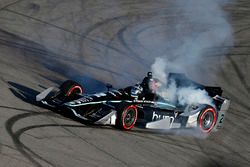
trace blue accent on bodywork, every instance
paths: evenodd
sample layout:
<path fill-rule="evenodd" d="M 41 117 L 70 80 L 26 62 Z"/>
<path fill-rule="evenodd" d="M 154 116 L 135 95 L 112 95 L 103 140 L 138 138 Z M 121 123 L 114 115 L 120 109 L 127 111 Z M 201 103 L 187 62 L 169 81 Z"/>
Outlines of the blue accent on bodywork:
<path fill-rule="evenodd" d="M 172 110 L 176 108 L 176 106 L 172 104 L 164 102 L 155 102 L 156 107 L 159 108 L 165 109 Z"/>

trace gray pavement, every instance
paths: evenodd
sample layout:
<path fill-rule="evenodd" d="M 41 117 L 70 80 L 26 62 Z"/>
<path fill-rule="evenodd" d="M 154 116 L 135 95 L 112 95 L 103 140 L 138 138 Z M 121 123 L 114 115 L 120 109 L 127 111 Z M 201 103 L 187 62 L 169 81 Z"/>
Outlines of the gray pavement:
<path fill-rule="evenodd" d="M 187 71 L 187 75 L 193 79 L 203 83 L 223 86 L 224 95 L 230 98 L 232 102 L 230 109 L 226 116 L 223 129 L 205 139 L 199 138 L 185 134 L 156 133 L 136 128 L 129 132 L 123 132 L 108 126 L 88 126 L 38 106 L 34 102 L 34 96 L 45 88 L 51 86 L 57 86 L 64 80 L 69 78 L 75 79 L 85 85 L 88 92 L 103 90 L 106 82 L 112 83 L 116 88 L 136 83 L 146 74 L 154 60 L 154 48 L 160 45 L 171 36 L 171 29 L 168 24 L 173 25 L 178 15 L 174 13 L 170 0 L 166 1 L 162 0 L 152 1 L 78 0 L 24 0 L 14 1 L 0 0 L 0 7 L 0 162 L 0 166 L 137 166 L 171 166 L 203 167 L 228 166 L 250 166 L 250 100 L 250 73 L 249 45 L 250 33 L 249 29 L 250 21 L 250 3 L 245 0 L 240 0 L 224 9 L 229 13 L 232 22 L 234 39 L 234 46 L 227 46 L 230 52 L 224 56 L 213 53 L 203 59 L 201 63 Z M 164 49 L 160 48 L 156 54 L 164 54 Z"/>

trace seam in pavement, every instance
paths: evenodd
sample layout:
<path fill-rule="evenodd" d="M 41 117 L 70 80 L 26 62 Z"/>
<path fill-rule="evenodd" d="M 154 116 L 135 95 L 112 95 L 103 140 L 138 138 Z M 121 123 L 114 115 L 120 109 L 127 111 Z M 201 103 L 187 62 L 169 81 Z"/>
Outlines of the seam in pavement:
<path fill-rule="evenodd" d="M 1 8 L 0 7 L 0 11 L 5 9 L 13 5 L 17 4 L 22 1 L 25 1 L 23 0 L 17 0 L 17 1 L 10 3 L 6 5 Z"/>

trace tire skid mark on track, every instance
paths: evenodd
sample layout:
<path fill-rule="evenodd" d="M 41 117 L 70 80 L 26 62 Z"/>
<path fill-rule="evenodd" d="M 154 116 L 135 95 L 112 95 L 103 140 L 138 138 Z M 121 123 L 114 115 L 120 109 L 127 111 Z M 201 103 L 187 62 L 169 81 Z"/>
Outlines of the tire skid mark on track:
<path fill-rule="evenodd" d="M 20 129 L 15 132 L 13 132 L 12 128 L 16 122 L 22 119 L 27 118 L 33 116 L 43 115 L 48 116 L 52 116 L 58 118 L 58 116 L 51 111 L 45 112 L 38 112 L 31 110 L 20 109 L 12 107 L 4 106 L 2 106 L 3 108 L 10 109 L 18 110 L 24 112 L 30 112 L 28 113 L 27 113 L 16 115 L 6 121 L 6 129 L 11 137 L 18 151 L 23 155 L 31 162 L 35 165 L 38 166 L 43 166 L 37 161 L 32 157 L 36 157 L 38 159 L 43 161 L 52 166 L 56 166 L 33 151 L 22 143 L 20 139 L 21 136 L 24 132 L 34 128 L 45 127 L 50 126 L 61 127 L 72 135 L 77 137 L 83 141 L 90 145 L 96 149 L 106 154 L 119 162 L 127 166 L 129 165 L 126 162 L 119 159 L 113 155 L 102 149 L 98 147 L 94 144 L 88 141 L 67 128 L 65 127 L 83 127 L 82 125 L 78 126 L 79 125 L 63 125 L 59 124 L 39 125 L 30 126 Z M 26 101 L 26 98 L 25 98 L 19 97 L 26 102 L 31 103 L 33 103 L 29 101 Z M 51 121 L 55 122 L 54 120 L 49 117 L 48 117 Z"/>
<path fill-rule="evenodd" d="M 240 152 L 242 151 L 244 153 L 239 153 L 243 156 L 246 151 L 242 149 L 245 147 L 238 146 L 241 148 L 240 150 L 234 149 L 238 147 L 235 146 L 230 146 L 230 144 L 236 144 L 231 140 L 236 139 L 240 139 L 241 134 L 236 133 L 238 132 L 242 132 L 242 131 L 238 129 L 243 126 L 246 121 L 242 121 L 242 122 L 243 123 L 238 126 L 237 125 L 234 121 L 238 121 L 238 120 L 243 118 L 244 114 L 246 119 L 248 118 L 250 109 L 249 110 L 249 105 L 246 100 L 241 100 L 241 98 L 245 98 L 248 97 L 249 93 L 244 92 L 238 92 L 240 93 L 235 95 L 233 91 L 225 91 L 225 92 L 232 100 L 232 109 L 231 107 L 229 113 L 234 118 L 226 117 L 226 120 L 229 120 L 227 124 L 226 125 L 230 124 L 230 126 L 226 126 L 224 130 L 221 132 L 217 132 L 222 134 L 223 135 L 229 135 L 228 137 L 230 138 L 229 143 L 224 143 L 226 144 L 222 147 L 225 147 L 226 151 L 230 151 L 231 150 L 227 150 L 227 147 L 231 148 L 232 150 L 236 152 Z M 184 153 L 189 151 L 190 149 L 190 152 L 194 153 L 194 155 L 199 155 L 198 152 L 202 154 L 204 154 L 204 149 L 208 156 L 208 161 L 209 165 L 211 163 L 211 159 L 215 159 L 213 165 L 216 166 L 221 166 L 220 161 L 226 162 L 228 160 L 224 155 L 224 160 L 222 155 L 218 157 L 220 158 L 214 158 L 217 154 L 214 155 L 213 152 L 209 151 L 206 152 L 205 148 L 209 148 L 208 144 L 205 144 L 201 149 L 197 148 L 199 144 L 197 144 L 189 143 L 188 141 L 184 144 L 179 142 L 174 136 L 172 137 L 168 137 L 167 135 L 167 139 L 164 135 L 161 140 L 166 140 L 166 143 L 162 142 L 154 142 L 155 144 L 164 146 L 167 153 L 169 145 L 170 147 L 171 145 L 174 149 L 175 150 L 169 149 L 169 151 L 177 154 L 176 158 L 183 158 L 179 156 L 178 157 L 178 153 Z M 128 55 L 128 51 L 124 50 L 125 46 L 117 46 L 121 43 L 114 43 L 117 41 L 115 41 L 118 36 L 119 35 L 115 32 L 113 35 L 111 39 L 106 42 L 102 42 L 103 39 L 95 39 L 98 41 L 102 43 L 103 45 L 97 43 L 98 46 L 104 47 L 104 53 L 106 54 L 110 53 L 107 51 L 116 51 L 113 49 L 117 49 L 118 51 L 122 51 L 123 56 L 124 56 Z M 239 19 L 239 20 L 235 26 L 241 26 L 240 21 L 241 23 L 240 19 L 241 18 L 245 15 L 247 16 L 243 18 L 246 20 L 249 12 L 247 10 L 249 2 L 244 1 L 240 1 L 238 5 L 237 10 L 233 11 L 235 16 L 237 16 L 238 17 L 233 17 L 233 19 Z M 232 57 L 237 56 L 249 56 L 247 46 L 239 46 L 241 47 L 236 46 L 236 47 L 231 49 L 235 49 L 235 53 L 234 51 L 232 55 L 228 54 Z M 223 86 L 223 82 L 229 82 L 233 80 L 236 77 L 236 80 L 241 79 L 239 75 L 238 77 L 234 76 L 228 76 L 231 74 L 227 74 L 226 70 L 224 71 L 222 67 L 222 72 L 221 74 L 226 74 L 226 76 L 222 78 L 222 84 Z M 152 134 L 145 132 L 147 134 L 140 134 L 140 132 L 136 132 L 135 128 L 135 133 L 141 136 L 138 141 L 142 141 L 146 138 L 153 138 L 151 139 L 147 139 L 145 140 L 151 141 L 155 141 L 152 136 L 156 135 L 158 134 L 152 133 Z M 249 162 L 244 160 L 240 161 L 243 158 L 239 156 L 241 155 L 236 154 L 234 159 L 233 156 L 232 158 L 235 162 L 239 163 L 239 166 L 243 165 L 248 166 Z M 127 44 L 130 49 L 136 53 L 138 53 L 138 50 L 130 45 L 129 41 L 127 41 L 123 34 L 128 35 L 132 34 L 126 30 L 124 30 L 122 34 L 123 39 Z M 245 26 L 242 26 L 242 28 L 239 33 L 236 37 L 241 39 L 240 35 L 247 32 L 249 28 L 249 25 Z M 233 60 L 237 67 L 240 71 L 244 78 L 245 82 L 246 84 L 247 82 L 247 77 L 245 77 L 240 65 L 238 61 L 233 59 Z M 29 51 L 35 53 L 42 55 L 43 53 L 43 49 L 39 50 L 28 48 L 31 46 L 26 46 L 29 47 L 25 50 L 31 50 Z M 107 26 L 105 25 L 109 23 L 104 23 L 104 24 L 96 27 L 94 31 L 90 29 L 90 33 L 86 36 L 89 38 L 93 37 L 91 33 L 103 26 Z M 18 130 L 19 134 L 20 133 L 19 139 L 23 133 L 24 135 L 29 129 L 25 127 L 26 129 L 23 128 Z M 143 11 L 142 13 L 138 13 L 135 15 L 139 15 L 143 16 L 143 12 L 148 8 L 141 7 L 135 10 L 139 12 Z M 218 140 L 212 138 L 212 143 L 210 144 L 216 145 L 220 144 L 221 140 L 218 136 Z M 88 45 L 95 41 L 91 41 L 84 37 L 81 37 L 82 40 L 85 40 L 83 44 L 87 44 Z M 134 26 L 132 22 L 131 24 L 123 24 L 119 29 L 120 31 L 123 27 L 127 26 L 129 28 Z M 122 4 L 123 5 L 132 5 L 132 9 L 135 2 L 127 2 Z M 227 83 L 228 87 L 228 89 L 232 88 L 237 90 L 237 88 L 233 88 L 233 87 L 237 87 L 237 85 L 231 85 Z M 130 20 L 132 16 L 130 14 L 129 18 L 127 17 L 123 19 L 122 17 L 120 23 L 125 20 L 126 22 L 126 19 Z M 8 46 L 8 41 L 5 40 L 7 39 L 3 39 L 0 43 L 7 44 Z M 64 57 L 63 55 L 58 55 L 56 58 L 55 56 L 53 61 L 56 61 L 57 58 Z M 140 1 L 136 2 L 138 5 L 143 5 L 147 2 L 138 2 Z M 25 49 L 25 46 L 15 46 L 20 49 Z M 216 56 L 222 56 L 220 55 L 216 55 L 214 56 L 209 57 L 211 58 L 215 58 L 215 62 L 216 60 Z M 239 91 L 243 91 L 247 88 L 245 87 L 239 89 Z M 185 165 L 195 166 L 198 164 L 194 164 L 190 163 L 192 164 L 187 164 Z M 25 149 L 28 155 L 33 154 L 28 151 L 28 150 Z M 233 151 L 230 156 L 230 154 L 225 154 L 231 157 L 234 153 Z M 79 54 L 80 59 L 84 60 L 83 59 L 81 54 Z M 66 124 L 66 129 L 71 130 L 70 127 L 69 128 Z M 18 45 L 14 43 L 12 43 L 13 47 L 13 49 L 15 45 Z M 236 106 L 242 106 L 237 110 Z M 199 141 L 201 146 L 203 142 L 204 141 Z M 35 71 L 30 70 L 33 75 Z M 8 107 L 4 107 L 3 105 L 3 109 L 8 109 Z M 141 147 L 144 147 L 143 143 L 141 143 Z M 74 137 L 76 135 L 69 133 L 70 134 Z M 240 86 L 244 84 L 245 83 L 240 83 Z M 97 67 L 93 66 L 93 68 L 98 68 L 98 65 Z M 69 59 L 65 60 L 68 61 L 72 61 Z M 77 60 L 71 60 L 74 61 L 77 63 Z M 119 19 L 115 21 L 118 23 Z M 85 62 L 86 67 L 88 63 Z M 77 132 L 72 132 L 75 133 L 77 136 Z M 161 4 L 161 1 L 159 1 L 159 4 Z M 101 13 L 103 11 L 97 11 Z M 140 41 L 135 44 L 139 44 Z M 83 60 L 81 63 L 85 64 L 84 63 Z M 100 67 L 99 70 L 103 70 Z M 61 73 L 63 72 L 59 71 L 57 72 Z M 48 118 L 52 118 L 49 115 Z M 153 154 L 155 150 L 152 150 Z M 38 158 L 34 160 L 38 160 L 40 158 Z M 235 135 L 240 135 L 236 137 L 235 136 Z M 148 1 L 148 2 L 150 6 L 150 2 Z M 14 40 L 10 42 L 15 42 Z M 48 53 L 44 52 L 46 53 L 44 54 L 50 54 Z M 133 140 L 133 135 L 131 137 Z M 174 165 L 170 163 L 169 165 Z M 244 7 L 245 8 L 240 8 L 240 7 Z M 136 39 L 132 39 L 132 41 L 134 40 Z M 234 67 L 230 67 L 228 68 L 232 68 Z M 236 71 L 236 75 L 238 75 L 237 73 Z M 119 74 L 117 73 L 117 75 L 121 75 Z M 3 74 L 3 76 L 5 75 L 7 74 Z M 244 129 L 244 133 L 246 129 Z M 186 161 L 182 160 L 186 163 Z M 58 164 L 55 166 L 59 166 Z M 158 7 L 154 8 L 157 9 Z M 229 11 L 231 10 L 232 11 L 230 8 Z M 54 24 L 53 21 L 52 24 Z M 131 38 L 130 35 L 129 38 Z M 108 47 L 111 46 L 111 48 Z M 96 147 L 98 147 L 97 144 Z M 57 5 L 56 3 L 55 6 Z M 106 20 L 105 18 L 104 21 Z M 242 48 L 245 47 L 244 49 Z M 53 55 L 48 55 L 51 56 Z M 219 76 L 222 77 L 221 75 Z M 9 109 L 11 108 L 10 106 Z M 15 108 L 14 106 L 13 109 Z M 179 146 L 174 146 L 177 145 Z"/>
<path fill-rule="evenodd" d="M 241 110 L 234 108 L 230 107 L 230 109 L 236 111 L 234 112 L 230 112 L 230 114 L 234 115 L 236 117 L 241 118 L 245 118 L 246 117 L 244 113 L 241 113 Z"/>
<path fill-rule="evenodd" d="M 244 33 L 242 32 L 249 31 L 250 29 L 250 24 L 249 25 L 242 27 L 239 31 L 238 29 L 235 33 L 234 31 L 234 34 L 237 35 L 240 33 Z"/>
<path fill-rule="evenodd" d="M 232 102 L 235 103 L 239 104 L 240 106 L 246 109 L 245 111 L 241 111 L 241 113 L 242 113 L 249 116 L 250 114 L 250 108 L 249 104 L 247 104 L 243 102 L 242 103 L 238 97 L 237 97 L 232 93 L 226 90 L 223 91 L 225 91 L 227 95 L 229 95 Z M 248 112 L 245 112 L 246 111 Z"/>
<path fill-rule="evenodd" d="M 222 148 L 227 150 L 225 151 L 223 151 L 219 149 L 208 150 L 205 148 L 204 147 L 202 142 L 204 141 L 202 141 L 196 140 L 196 142 L 199 147 L 202 151 L 204 155 L 208 157 L 210 160 L 210 161 L 215 163 L 215 165 L 218 165 L 216 161 L 215 160 L 216 157 L 220 157 L 220 161 L 221 160 L 225 159 L 228 155 L 232 155 L 230 154 L 236 155 L 246 162 L 246 164 L 250 162 L 249 160 L 240 154 L 241 153 L 237 151 L 229 147 L 231 146 L 227 144 L 222 140 L 216 140 L 220 146 L 220 147 L 224 147 Z M 236 164 L 238 161 L 235 160 Z M 231 123 L 233 123 L 232 121 Z"/>
<path fill-rule="evenodd" d="M 33 110 L 29 110 L 18 108 L 6 106 L 0 106 L 0 108 L 4 108 L 12 110 L 16 110 L 24 112 L 29 112 L 27 113 L 26 113 L 15 115 L 7 120 L 5 124 L 6 129 L 13 141 L 15 146 L 15 149 L 18 151 L 32 163 L 36 166 L 41 167 L 39 166 L 43 166 L 35 159 L 38 159 L 52 166 L 59 166 L 54 164 L 42 157 L 40 155 L 33 151 L 28 147 L 24 144 L 22 142 L 20 138 L 21 138 L 22 134 L 31 129 L 37 128 L 48 127 L 61 127 L 65 125 L 55 124 L 41 125 L 37 125 L 29 126 L 16 130 L 14 133 L 13 128 L 15 124 L 15 123 L 23 119 L 29 118 L 35 116 L 41 116 L 39 115 L 46 116 L 51 116 L 56 118 L 65 119 L 64 117 L 61 117 L 51 111 L 39 112 L 37 112 Z M 74 125 L 68 124 L 67 127 L 85 127 L 82 125 Z"/>
<path fill-rule="evenodd" d="M 124 38 L 124 33 L 127 29 L 126 25 L 125 27 L 124 27 L 118 31 L 117 35 L 120 42 L 126 49 L 129 53 L 128 55 L 132 56 L 130 57 L 134 57 L 134 58 L 137 62 L 141 62 L 143 66 L 144 65 L 147 69 L 148 68 L 150 67 L 150 63 L 146 62 L 145 61 L 143 58 L 141 58 L 139 54 L 138 54 L 134 51 L 130 47 Z"/>
<path fill-rule="evenodd" d="M 12 139 L 13 142 L 18 151 L 32 163 L 36 166 L 38 167 L 42 167 L 42 165 L 34 158 L 33 157 L 39 158 L 38 159 L 43 161 L 50 165 L 55 167 L 57 165 L 55 165 L 43 158 L 33 151 L 26 146 L 21 142 L 20 137 L 21 134 L 19 130 L 15 132 L 13 131 L 13 127 L 16 122 L 24 118 L 26 118 L 32 116 L 40 115 L 42 113 L 31 112 L 29 113 L 19 114 L 12 117 L 7 120 L 5 124 L 6 129 L 8 133 Z M 49 112 L 47 113 L 52 113 L 50 112 Z"/>
<path fill-rule="evenodd" d="M 39 46 L 38 47 L 32 47 L 28 45 L 10 41 L 8 40 L 0 39 L 0 44 L 10 47 L 14 48 L 23 49 L 32 53 L 33 53 L 47 57 L 46 58 L 45 60 L 41 60 L 41 61 L 48 69 L 48 66 L 46 66 L 47 59 L 51 60 L 48 62 L 54 64 L 58 64 L 62 56 L 63 58 L 63 55 L 56 54 L 45 49 L 40 49 Z M 77 60 L 72 59 L 70 58 L 64 57 L 63 60 L 64 61 L 66 62 L 69 61 L 75 64 L 79 64 L 88 66 L 101 71 L 106 71 L 111 72 L 111 73 L 119 76 L 121 75 L 120 73 L 97 66 L 80 62 Z M 59 71 L 56 71 L 61 74 L 65 74 L 63 70 L 63 72 Z M 72 68 L 70 71 L 74 71 Z M 35 45 L 39 45 L 39 44 L 35 44 Z M 29 42 L 31 41 L 26 41 Z M 60 59 L 58 60 L 59 57 Z M 74 72 L 77 73 L 79 72 Z M 54 70 L 53 68 L 52 70 Z"/>
<path fill-rule="evenodd" d="M 204 149 L 202 145 L 197 139 L 196 141 L 197 145 L 198 145 L 201 150 L 201 151 L 204 155 L 205 156 L 206 156 L 211 164 L 214 164 L 210 166 L 220 166 L 219 163 L 214 160 L 213 157 L 215 157 L 221 154 L 220 152 L 218 155 L 218 151 L 220 150 L 212 151 L 214 152 L 211 154 L 206 153 L 208 152 L 205 148 Z M 217 155 L 213 154 L 216 153 L 217 153 Z"/>
<path fill-rule="evenodd" d="M 238 157 L 242 160 L 245 161 L 244 164 L 249 164 L 250 162 L 250 160 L 242 155 L 243 151 L 242 149 L 242 151 L 236 150 L 237 149 L 231 147 L 230 144 L 231 143 L 226 143 L 226 142 L 222 140 L 218 140 L 220 141 L 217 141 L 222 147 L 227 149 L 230 152 L 228 153 L 224 153 L 223 159 L 224 157 L 224 159 L 229 155 L 233 155 Z M 231 133 L 234 132 L 238 131 L 237 130 L 236 126 L 238 125 L 234 123 L 236 122 L 231 121 L 231 124 L 236 125 L 231 127 L 233 127 L 232 129 L 228 129 L 228 132 L 226 132 L 232 136 L 235 135 Z M 240 137 L 238 137 L 236 138 L 237 142 L 241 141 L 243 139 Z M 236 160 L 235 160 L 235 162 L 240 162 Z M 241 144 L 243 143 L 238 143 Z"/>
<path fill-rule="evenodd" d="M 38 125 L 28 126 L 24 128 L 22 128 L 16 131 L 15 133 L 17 138 L 20 140 L 21 135 L 30 130 L 36 129 L 37 128 L 52 127 L 84 127 L 81 125 L 73 125 L 69 124 L 69 125 L 64 124 L 66 125 L 62 124 L 64 125 L 52 124 L 47 124 L 43 125 Z M 32 151 L 26 146 L 25 147 L 23 143 L 23 147 L 31 153 L 32 155 L 37 157 L 37 158 L 41 159 L 41 155 L 40 157 L 38 154 L 36 154 Z M 52 164 L 50 163 L 52 162 L 48 163 L 49 161 L 44 159 L 43 157 L 42 160 L 49 164 Z M 89 161 L 83 161 L 81 158 L 81 161 L 89 163 L 87 162 Z M 58 165 L 53 165 L 56 166 Z M 56 137 L 58 137 L 57 135 Z"/>
<path fill-rule="evenodd" d="M 108 46 L 104 43 L 97 40 L 89 37 L 85 35 L 80 34 L 69 30 L 62 27 L 60 27 L 51 23 L 45 21 L 32 17 L 29 16 L 15 11 L 8 9 L 3 9 L 8 12 L 9 12 L 25 17 L 29 18 L 42 23 L 46 25 L 48 25 L 54 27 L 58 29 L 72 34 L 80 37 L 91 42 L 93 42 L 104 47 L 108 47 L 113 50 L 118 52 L 122 53 L 124 53 L 119 50 L 121 49 L 118 49 L 112 46 Z"/>
<path fill-rule="evenodd" d="M 192 146 L 197 147 L 197 144 L 186 143 L 180 142 L 176 142 L 176 140 L 170 138 L 169 136 L 166 140 L 166 137 L 159 137 L 158 135 L 156 139 L 150 138 L 152 137 L 148 137 L 141 135 L 137 135 L 138 132 L 134 132 L 136 133 L 132 135 L 138 136 L 144 139 L 151 140 L 149 141 L 154 141 L 154 143 L 164 143 L 164 149 L 168 150 L 167 151 L 167 152 L 171 152 L 169 149 L 169 147 L 171 147 L 175 150 L 177 150 L 185 155 L 187 152 L 191 151 L 195 152 L 200 153 L 206 157 L 207 157 L 206 153 L 205 153 L 203 148 L 199 147 L 198 147 L 199 149 L 192 148 L 194 147 Z M 210 157 L 208 162 L 205 162 L 209 164 L 212 166 L 217 165 L 217 162 L 213 159 L 211 158 Z M 193 166 L 195 164 L 190 164 L 194 162 L 192 161 L 190 162 L 185 159 L 185 157 L 180 156 L 177 158 L 184 160 L 182 161 L 191 165 L 189 166 Z M 214 150 L 213 153 L 217 153 L 216 156 L 218 155 L 219 157 L 220 153 L 220 150 Z M 161 140 L 158 140 L 157 138 L 161 138 Z M 174 155 L 176 151 L 173 151 L 173 153 Z M 167 143 L 166 141 L 167 139 L 168 141 Z M 171 141 L 173 142 L 169 142 L 169 140 Z M 156 133 L 155 133 L 156 135 L 158 134 Z M 169 135 L 171 135 L 170 133 Z M 164 140 L 165 139 L 165 142 Z"/>
<path fill-rule="evenodd" d="M 97 23 L 88 28 L 84 33 L 84 37 L 85 36 L 89 37 L 91 33 L 99 29 L 100 27 L 105 26 L 105 25 L 114 21 L 117 22 L 123 26 L 122 27 L 118 32 L 118 33 L 114 34 L 114 36 L 119 36 L 119 32 L 124 28 L 125 27 L 127 27 L 123 24 L 120 23 L 122 22 L 117 20 L 129 19 L 127 18 L 132 17 L 136 17 L 139 15 L 122 15 L 124 16 L 120 16 L 107 19 Z M 109 49 L 113 50 L 120 54 L 124 56 L 126 56 L 139 63 L 141 63 L 142 58 L 138 58 L 138 55 L 133 53 L 132 55 L 127 53 L 126 46 L 121 42 L 125 48 L 125 52 L 124 49 L 117 49 L 113 47 L 109 41 L 106 45 L 106 48 Z M 83 39 L 82 44 L 83 42 L 83 46 L 81 47 L 83 47 L 85 42 L 84 40 L 86 39 Z M 144 64 L 142 63 L 142 65 L 146 65 Z M 83 50 L 83 49 L 84 48 L 80 49 Z M 149 15 L 151 15 L 150 13 Z"/>
<path fill-rule="evenodd" d="M 166 144 L 171 147 L 177 147 L 188 150 L 189 149 L 196 152 L 200 152 L 200 150 L 193 148 L 192 148 L 188 146 L 193 144 L 187 143 L 183 143 L 186 145 L 178 144 L 180 143 L 175 143 L 175 141 L 170 139 L 169 137 L 167 141 L 165 137 L 161 138 L 161 140 L 155 139 L 155 138 L 143 135 L 144 133 L 148 134 L 146 133 L 153 134 L 158 134 L 158 132 L 151 132 L 141 131 L 133 130 L 133 132 L 127 133 L 130 135 L 142 138 L 142 139 L 146 139 L 150 141 L 153 141 Z M 197 145 L 192 145 L 195 146 Z M 143 134 L 140 134 L 141 133 Z"/>
<path fill-rule="evenodd" d="M 224 88 L 223 91 L 226 95 L 226 97 L 230 99 L 232 102 L 233 103 L 235 102 L 234 99 L 238 98 L 235 96 L 232 97 L 231 95 L 233 94 L 233 91 L 237 91 L 240 92 L 243 97 L 246 98 L 248 97 L 248 93 L 241 89 L 237 89 L 239 88 L 235 86 L 232 86 L 231 90 Z M 226 72 L 222 70 L 221 72 L 220 70 L 221 75 L 220 78 L 223 79 L 223 82 L 226 82 L 228 86 L 234 85 L 232 84 L 229 85 L 230 82 L 228 81 L 231 81 L 231 76 L 226 73 Z"/>
<path fill-rule="evenodd" d="M 250 87 L 248 86 L 245 78 L 241 71 L 241 70 L 236 63 L 231 57 L 228 57 L 228 58 L 230 61 L 234 69 L 234 70 L 237 74 L 238 79 L 239 79 L 244 87 L 248 93 L 249 96 L 250 92 Z"/>
<path fill-rule="evenodd" d="M 51 121 L 55 123 L 55 125 L 56 125 L 62 128 L 66 131 L 69 132 L 69 133 L 83 141 L 89 145 L 93 147 L 101 152 L 102 152 L 107 155 L 120 162 L 126 166 L 128 166 L 130 165 L 126 162 L 118 158 L 114 155 L 108 152 L 103 149 L 100 148 L 93 143 L 88 141 L 88 140 L 81 136 L 80 136 L 71 130 L 66 127 L 86 127 L 81 125 L 80 126 L 78 125 L 74 126 L 68 125 L 63 125 L 59 124 L 54 120 L 48 117 Z"/>
<path fill-rule="evenodd" d="M 91 33 L 103 26 L 112 22 L 113 21 L 115 21 L 122 25 L 122 28 L 113 36 L 118 36 L 120 42 L 125 49 L 125 50 L 129 52 L 129 54 L 125 52 L 121 51 L 115 50 L 116 51 L 121 54 L 125 56 L 129 57 L 134 60 L 140 63 L 143 62 L 142 65 L 146 65 L 146 67 L 149 67 L 149 63 L 142 61 L 143 59 L 135 52 L 129 46 L 124 38 L 124 31 L 126 31 L 129 26 L 133 26 L 131 25 L 137 22 L 135 21 L 131 22 L 130 24 L 126 24 L 126 25 L 120 22 L 122 21 L 119 20 L 125 20 L 129 18 L 137 18 L 141 16 L 146 17 L 153 17 L 158 16 L 160 11 L 152 11 L 154 12 L 143 13 L 131 14 L 114 17 L 106 19 L 91 26 L 84 32 L 83 36 L 89 37 Z M 112 50 L 115 48 L 110 48 L 110 43 L 108 42 L 107 48 L 112 49 Z M 84 43 L 84 42 L 85 41 L 81 42 Z M 86 39 L 88 39 L 87 37 Z M 85 40 L 84 38 L 83 40 Z"/>
<path fill-rule="evenodd" d="M 32 116 L 43 115 L 47 115 L 53 116 L 50 111 L 46 113 L 28 113 L 17 115 L 8 120 L 6 124 L 6 127 L 15 144 L 19 151 L 20 152 L 29 160 L 37 166 L 41 166 L 36 160 L 32 158 L 29 154 L 31 154 L 37 158 L 53 166 L 57 166 L 58 165 L 53 165 L 52 163 L 45 159 L 40 156 L 23 144 L 20 140 L 21 135 L 25 132 L 29 130 L 37 128 L 50 127 L 58 127 L 62 128 L 68 132 L 72 135 L 80 139 L 86 143 L 90 145 L 96 149 L 102 152 L 116 160 L 127 166 L 129 165 L 125 162 L 117 158 L 113 155 L 98 147 L 94 144 L 88 141 L 82 137 L 75 133 L 66 127 L 86 127 L 82 125 L 61 124 L 55 123 L 57 124 L 52 124 L 36 125 L 25 127 L 18 130 L 14 133 L 12 130 L 12 128 L 14 125 L 14 123 L 21 119 L 27 118 Z"/>
<path fill-rule="evenodd" d="M 90 142 L 81 136 L 80 136 L 74 132 L 68 129 L 64 126 L 62 126 L 62 127 L 74 136 L 76 136 L 84 142 L 90 145 L 101 152 L 102 152 L 107 155 L 111 157 L 111 158 L 116 160 L 126 166 L 130 166 L 129 165 L 127 162 L 120 159 L 114 155 L 108 152 L 94 144 L 95 143 Z"/>
<path fill-rule="evenodd" d="M 7 154 L 0 152 L 0 155 L 4 157 L 4 156 L 10 158 L 11 160 L 15 160 L 20 163 L 21 162 L 27 165 L 28 166 L 30 166 L 30 163 L 29 162 L 22 159 L 14 155 Z M 2 163 L 1 161 L 1 165 L 4 165 Z"/>
<path fill-rule="evenodd" d="M 155 144 L 160 148 L 166 150 L 167 153 L 172 153 L 174 156 L 175 152 L 176 151 L 171 151 L 173 150 L 168 148 L 171 147 L 185 154 L 187 149 L 183 150 L 183 146 L 180 145 L 182 144 L 177 144 L 172 140 L 174 142 L 170 143 L 171 142 L 163 142 L 163 140 L 158 140 L 159 136 L 156 137 L 158 138 L 151 138 L 147 136 L 137 135 L 140 131 L 133 130 L 133 133 L 129 133 L 131 132 L 124 134 L 120 134 L 125 137 L 127 136 L 125 135 L 132 135 L 137 137 L 137 138 L 139 137 L 141 142 L 137 142 L 139 143 L 137 144 L 142 146 L 140 147 L 142 148 L 146 151 L 151 153 L 151 154 L 155 156 L 156 154 L 156 158 L 155 159 L 159 158 L 159 157 L 164 159 L 166 158 L 165 155 L 160 152 L 156 151 L 153 150 L 144 146 L 143 148 L 144 143 L 140 143 L 144 141 L 154 141 L 154 145 Z M 183 160 L 183 162 L 189 163 L 191 167 L 193 165 L 183 157 L 179 157 L 179 159 Z M 165 139 L 167 138 L 163 138 L 161 139 Z M 158 134 L 156 133 L 155 133 L 153 134 Z M 167 145 L 165 144 L 167 143 Z M 135 131 L 137 132 L 134 132 Z"/>
<path fill-rule="evenodd" d="M 248 119 L 246 118 L 242 120 L 241 119 L 241 123 L 234 123 L 236 122 L 231 119 L 228 119 L 227 122 L 231 124 L 232 128 L 231 129 L 231 133 L 235 132 L 236 130 L 240 129 L 241 132 L 243 132 L 243 134 L 249 134 L 249 132 L 247 132 L 248 130 L 245 126 L 247 125 L 244 123 L 248 121 Z M 235 138 L 239 139 L 236 141 L 239 141 L 243 138 L 247 138 L 244 136 L 245 137 L 240 137 L 236 136 Z"/>
<path fill-rule="evenodd" d="M 15 5 L 25 0 L 17 0 L 13 2 L 6 5 L 1 8 L 0 9 L 1 10 L 3 10 L 13 5 Z"/>

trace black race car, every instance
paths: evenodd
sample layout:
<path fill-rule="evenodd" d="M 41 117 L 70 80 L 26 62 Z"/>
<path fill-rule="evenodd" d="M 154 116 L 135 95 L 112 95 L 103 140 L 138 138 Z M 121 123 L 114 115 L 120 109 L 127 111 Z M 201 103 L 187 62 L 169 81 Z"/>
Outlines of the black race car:
<path fill-rule="evenodd" d="M 140 127 L 154 129 L 188 128 L 198 128 L 203 132 L 209 133 L 213 130 L 221 128 L 225 114 L 229 107 L 230 100 L 222 97 L 222 89 L 219 87 L 215 87 L 205 86 L 188 79 L 184 74 L 170 73 L 168 77 L 168 83 L 175 82 L 178 87 L 185 87 L 194 86 L 198 89 L 205 90 L 211 98 L 213 102 L 213 105 L 203 104 L 181 105 L 172 103 L 158 95 L 155 90 L 157 87 L 158 80 L 152 77 L 152 73 L 148 71 L 148 73 L 141 83 L 122 89 L 113 89 L 111 85 L 107 85 L 107 91 L 94 94 L 83 94 L 83 87 L 75 81 L 69 80 L 65 81 L 59 88 L 52 87 L 45 90 L 36 96 L 36 100 L 61 112 L 68 110 L 72 112 L 75 116 L 84 120 L 95 124 L 114 125 L 124 130 L 131 130 L 136 123 Z"/>

